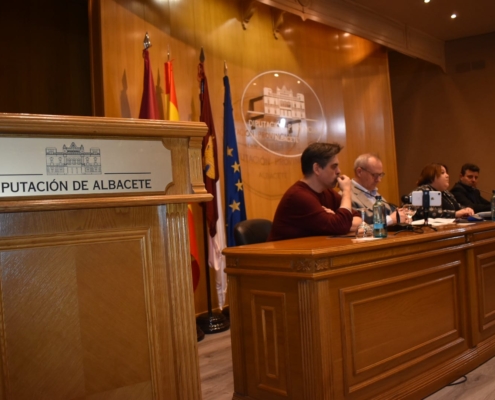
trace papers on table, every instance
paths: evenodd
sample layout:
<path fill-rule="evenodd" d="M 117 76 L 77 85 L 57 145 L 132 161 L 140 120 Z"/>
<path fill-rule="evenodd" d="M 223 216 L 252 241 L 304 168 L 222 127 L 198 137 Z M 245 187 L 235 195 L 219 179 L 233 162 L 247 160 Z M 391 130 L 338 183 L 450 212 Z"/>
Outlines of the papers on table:
<path fill-rule="evenodd" d="M 454 218 L 428 218 L 428 223 L 433 226 L 438 226 L 442 225 L 453 224 L 455 220 Z M 424 225 L 424 219 L 420 219 L 422 220 L 417 220 L 412 222 L 412 225 Z"/>
<path fill-rule="evenodd" d="M 364 237 L 366 238 L 356 238 L 352 239 L 352 242 L 355 243 L 359 243 L 369 241 L 375 240 L 379 240 L 383 238 L 368 237 Z"/>

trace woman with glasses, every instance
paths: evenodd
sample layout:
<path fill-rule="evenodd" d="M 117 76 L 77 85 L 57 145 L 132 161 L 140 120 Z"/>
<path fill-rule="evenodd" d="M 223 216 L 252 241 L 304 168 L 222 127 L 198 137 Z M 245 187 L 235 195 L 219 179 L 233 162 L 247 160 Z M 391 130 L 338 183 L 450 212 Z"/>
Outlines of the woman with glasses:
<path fill-rule="evenodd" d="M 442 195 L 442 203 L 441 207 L 429 207 L 428 218 L 464 218 L 474 214 L 473 208 L 467 207 L 463 208 L 457 201 L 453 195 L 448 189 L 449 185 L 449 178 L 448 169 L 446 165 L 438 163 L 431 163 L 424 167 L 417 182 L 418 187 L 414 191 L 440 191 Z M 419 207 L 414 217 L 415 220 L 425 218 L 425 213 L 423 207 Z"/>

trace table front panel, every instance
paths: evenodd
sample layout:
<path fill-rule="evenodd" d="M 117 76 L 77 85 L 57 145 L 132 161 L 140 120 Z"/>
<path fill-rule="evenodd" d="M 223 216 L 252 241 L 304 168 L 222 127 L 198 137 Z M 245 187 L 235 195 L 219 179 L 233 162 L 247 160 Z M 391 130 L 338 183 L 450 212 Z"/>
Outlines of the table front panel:
<path fill-rule="evenodd" d="M 479 330 L 481 334 L 481 340 L 485 339 L 495 334 L 495 252 L 492 245 L 488 246 L 484 246 L 476 249 L 475 261 L 475 265 L 478 278 L 478 298 Z"/>
<path fill-rule="evenodd" d="M 342 287 L 339 291 L 340 297 L 344 376 L 345 386 L 344 390 L 346 394 L 369 392 L 378 386 L 381 390 L 388 385 L 395 374 L 412 374 L 426 368 L 430 359 L 443 359 L 467 349 L 465 319 L 463 315 L 464 303 L 463 286 L 465 282 L 465 261 L 462 251 L 424 259 L 421 268 L 413 268 L 416 263 L 395 263 L 392 270 L 389 266 L 390 278 L 370 280 L 364 278 L 360 284 Z M 397 275 L 392 271 L 401 269 L 410 264 L 407 273 Z"/>

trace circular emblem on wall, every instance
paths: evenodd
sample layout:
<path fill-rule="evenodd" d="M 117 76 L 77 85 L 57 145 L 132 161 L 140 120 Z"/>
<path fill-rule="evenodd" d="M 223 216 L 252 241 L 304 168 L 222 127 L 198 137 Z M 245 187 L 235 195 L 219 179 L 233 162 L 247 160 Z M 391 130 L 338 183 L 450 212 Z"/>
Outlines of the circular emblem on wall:
<path fill-rule="evenodd" d="M 249 82 L 244 91 L 241 99 L 243 120 L 246 126 L 247 135 L 253 139 L 260 147 L 273 154 L 285 157 L 299 157 L 304 149 L 310 144 L 326 137 L 326 124 L 321 103 L 312 87 L 301 78 L 293 74 L 282 71 L 267 71 L 256 76 Z"/>

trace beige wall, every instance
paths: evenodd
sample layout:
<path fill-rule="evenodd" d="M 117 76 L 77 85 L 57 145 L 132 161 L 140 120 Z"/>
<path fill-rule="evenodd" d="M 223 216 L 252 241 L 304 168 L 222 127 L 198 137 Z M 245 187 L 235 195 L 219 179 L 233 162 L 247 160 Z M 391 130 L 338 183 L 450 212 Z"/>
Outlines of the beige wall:
<path fill-rule="evenodd" d="M 447 73 L 443 72 L 437 67 L 420 60 L 394 53 L 389 54 L 390 76 L 393 106 L 400 194 L 406 194 L 412 190 L 423 166 L 431 162 L 443 162 L 449 167 L 451 187 L 458 179 L 461 165 L 467 162 L 476 163 L 481 169 L 479 189 L 490 192 L 495 188 L 495 159 L 491 147 L 495 141 L 494 129 L 495 123 L 495 54 L 492 50 L 495 46 L 495 33 L 448 42 L 446 47 Z M 485 197 L 491 196 L 484 192 Z"/>

